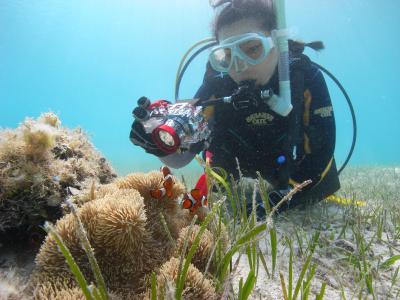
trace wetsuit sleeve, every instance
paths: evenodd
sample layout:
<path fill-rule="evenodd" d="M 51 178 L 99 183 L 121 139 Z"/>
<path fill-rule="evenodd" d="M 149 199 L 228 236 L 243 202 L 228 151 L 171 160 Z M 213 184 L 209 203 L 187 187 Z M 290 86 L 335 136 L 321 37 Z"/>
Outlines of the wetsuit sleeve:
<path fill-rule="evenodd" d="M 312 66 L 309 72 L 305 74 L 304 111 L 303 119 L 304 131 L 304 151 L 305 155 L 297 166 L 291 177 L 295 182 L 301 182 L 308 179 L 312 180 L 311 188 L 319 184 L 330 169 L 332 165 L 335 146 L 335 140 L 336 134 L 334 114 L 330 97 L 327 86 L 321 71 L 317 68 Z"/>

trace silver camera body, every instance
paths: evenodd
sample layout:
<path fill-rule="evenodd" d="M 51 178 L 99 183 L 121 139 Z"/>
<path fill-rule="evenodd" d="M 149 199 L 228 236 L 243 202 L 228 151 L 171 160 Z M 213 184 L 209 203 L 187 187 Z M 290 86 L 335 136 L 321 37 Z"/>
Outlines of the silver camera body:
<path fill-rule="evenodd" d="M 148 110 L 148 116 L 140 121 L 144 128 L 146 133 L 152 134 L 155 143 L 163 149 L 165 150 L 170 147 L 171 152 L 174 152 L 178 150 L 183 151 L 189 150 L 193 144 L 196 144 L 207 140 L 211 133 L 207 121 L 205 120 L 201 106 L 196 106 L 188 102 L 179 102 L 181 103 L 159 105 L 147 110 Z M 164 149 L 163 144 L 167 147 Z"/>

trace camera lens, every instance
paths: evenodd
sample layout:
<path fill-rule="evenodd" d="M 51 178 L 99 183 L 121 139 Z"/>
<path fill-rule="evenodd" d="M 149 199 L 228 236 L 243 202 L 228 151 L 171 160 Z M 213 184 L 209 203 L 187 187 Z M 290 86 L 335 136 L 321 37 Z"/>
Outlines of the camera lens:
<path fill-rule="evenodd" d="M 173 147 L 175 146 L 175 142 L 174 138 L 169 132 L 162 130 L 160 130 L 158 134 L 160 139 L 165 145 L 169 147 Z"/>

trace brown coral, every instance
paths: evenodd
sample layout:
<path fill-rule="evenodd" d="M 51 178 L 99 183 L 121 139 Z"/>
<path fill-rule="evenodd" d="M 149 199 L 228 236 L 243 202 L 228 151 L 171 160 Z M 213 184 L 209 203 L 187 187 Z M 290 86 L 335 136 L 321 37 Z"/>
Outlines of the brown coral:
<path fill-rule="evenodd" d="M 61 216 L 60 204 L 65 200 L 66 194 L 65 188 L 72 187 L 82 190 L 86 188 L 94 181 L 102 183 L 107 183 L 113 180 L 115 173 L 105 160 L 89 141 L 85 133 L 81 129 L 71 130 L 62 127 L 59 118 L 53 113 L 44 113 L 36 120 L 28 118 L 15 130 L 0 130 L 0 234 L 4 240 L 14 240 L 18 235 L 7 235 L 8 230 L 18 230 L 22 234 L 21 238 L 25 239 L 25 230 L 40 225 L 46 220 L 54 221 Z"/>
<path fill-rule="evenodd" d="M 55 128 L 59 128 L 61 126 L 61 122 L 57 115 L 55 113 L 51 112 L 46 112 L 48 113 L 43 113 L 39 118 L 39 122 L 45 124 L 49 125 Z"/>

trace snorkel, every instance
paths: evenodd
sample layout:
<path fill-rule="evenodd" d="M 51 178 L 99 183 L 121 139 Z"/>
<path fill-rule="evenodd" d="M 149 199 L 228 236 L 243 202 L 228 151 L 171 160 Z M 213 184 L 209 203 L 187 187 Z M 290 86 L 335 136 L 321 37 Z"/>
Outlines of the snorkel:
<path fill-rule="evenodd" d="M 277 30 L 273 30 L 273 36 L 277 45 L 279 53 L 278 71 L 279 73 L 279 96 L 274 94 L 271 97 L 267 102 L 269 106 L 273 111 L 282 116 L 287 116 L 293 108 L 291 101 L 290 79 L 289 70 L 289 60 L 288 37 L 288 31 L 286 28 L 285 0 L 274 0 L 277 19 Z"/>

